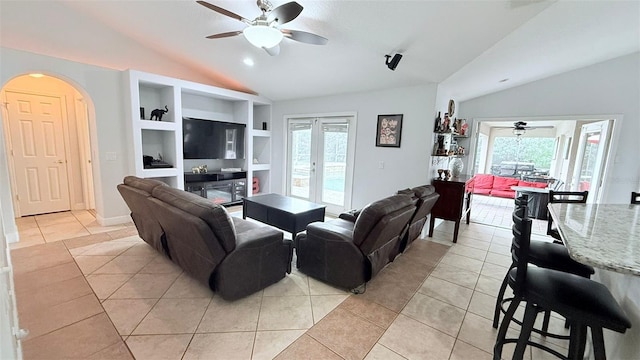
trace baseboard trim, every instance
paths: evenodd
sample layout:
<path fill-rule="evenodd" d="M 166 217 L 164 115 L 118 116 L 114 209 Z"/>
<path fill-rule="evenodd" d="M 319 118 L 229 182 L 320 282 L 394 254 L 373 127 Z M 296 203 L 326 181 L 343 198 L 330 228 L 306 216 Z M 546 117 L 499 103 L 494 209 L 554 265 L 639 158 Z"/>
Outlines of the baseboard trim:
<path fill-rule="evenodd" d="M 15 232 L 13 232 L 5 234 L 5 237 L 7 241 L 7 244 L 20 242 L 19 241 L 19 234 L 16 230 Z"/>
<path fill-rule="evenodd" d="M 130 216 L 126 215 L 114 217 L 106 218 L 102 217 L 100 214 L 96 214 L 96 221 L 102 226 L 107 226 L 118 225 L 126 223 L 131 222 L 131 220 Z"/>

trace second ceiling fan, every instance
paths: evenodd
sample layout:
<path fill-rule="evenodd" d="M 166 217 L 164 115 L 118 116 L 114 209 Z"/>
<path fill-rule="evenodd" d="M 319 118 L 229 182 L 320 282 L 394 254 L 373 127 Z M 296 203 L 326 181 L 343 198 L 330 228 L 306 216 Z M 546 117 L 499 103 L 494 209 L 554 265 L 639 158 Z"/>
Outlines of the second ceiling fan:
<path fill-rule="evenodd" d="M 294 20 L 301 12 L 303 7 L 295 1 L 284 4 L 274 8 L 268 0 L 258 0 L 257 5 L 263 13 L 253 20 L 249 20 L 239 15 L 205 1 L 197 1 L 197 3 L 219 13 L 240 21 L 248 25 L 245 29 L 238 31 L 233 31 L 207 36 L 207 38 L 212 39 L 231 37 L 243 34 L 248 41 L 253 45 L 266 51 L 269 55 L 274 56 L 279 54 L 280 50 L 279 44 L 284 37 L 297 41 L 309 44 L 320 45 L 326 44 L 328 40 L 322 36 L 298 30 L 282 29 L 278 26 Z"/>

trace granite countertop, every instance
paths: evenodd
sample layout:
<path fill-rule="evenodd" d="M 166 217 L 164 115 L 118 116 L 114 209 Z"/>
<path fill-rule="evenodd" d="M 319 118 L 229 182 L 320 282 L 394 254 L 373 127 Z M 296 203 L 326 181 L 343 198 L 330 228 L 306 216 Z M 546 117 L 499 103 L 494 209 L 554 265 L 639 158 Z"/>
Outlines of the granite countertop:
<path fill-rule="evenodd" d="M 640 276 L 640 205 L 598 204 L 556 204 L 548 204 L 550 212 L 571 257 L 579 262 L 603 269 L 610 270 L 615 272 Z"/>

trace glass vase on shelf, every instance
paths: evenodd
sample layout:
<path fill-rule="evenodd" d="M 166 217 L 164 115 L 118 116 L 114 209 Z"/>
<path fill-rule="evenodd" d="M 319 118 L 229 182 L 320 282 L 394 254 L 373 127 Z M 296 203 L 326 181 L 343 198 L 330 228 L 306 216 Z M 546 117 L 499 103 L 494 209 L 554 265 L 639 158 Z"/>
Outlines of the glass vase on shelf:
<path fill-rule="evenodd" d="M 461 158 L 456 156 L 452 158 L 449 164 L 449 169 L 451 172 L 452 177 L 459 177 L 461 174 L 464 167 L 464 164 Z"/>

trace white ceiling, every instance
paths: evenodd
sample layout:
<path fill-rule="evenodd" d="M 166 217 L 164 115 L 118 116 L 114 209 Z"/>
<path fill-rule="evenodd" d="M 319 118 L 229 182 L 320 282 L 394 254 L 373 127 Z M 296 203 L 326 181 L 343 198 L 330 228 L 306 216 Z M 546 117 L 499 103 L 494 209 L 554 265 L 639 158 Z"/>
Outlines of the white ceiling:
<path fill-rule="evenodd" d="M 148 71 L 170 62 L 190 69 L 191 73 L 183 77 L 192 80 L 260 94 L 274 100 L 282 100 L 435 83 L 457 100 L 464 100 L 630 53 L 640 51 L 640 1 L 547 1 L 535 0 L 513 1 L 344 1 L 297 0 L 305 8 L 299 17 L 281 27 L 315 33 L 330 39 L 326 46 L 316 46 L 283 39 L 280 55 L 273 57 L 250 45 L 241 35 L 232 38 L 209 40 L 205 36 L 217 33 L 244 29 L 244 24 L 203 7 L 193 1 L 106 1 L 0 1 L 0 45 L 117 69 L 133 68 Z M 254 0 L 219 1 L 208 1 L 251 20 L 260 13 Z M 395 72 L 386 68 L 384 54 L 401 52 L 404 56 Z M 252 58 L 256 65 L 250 68 L 242 62 L 246 58 Z M 288 2 L 272 0 L 275 6 Z"/>

